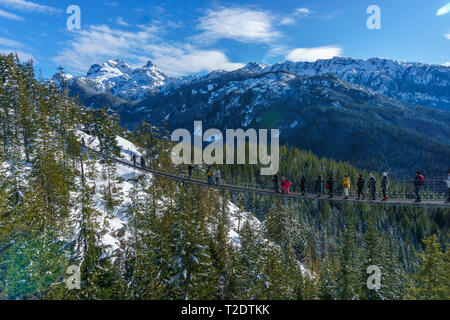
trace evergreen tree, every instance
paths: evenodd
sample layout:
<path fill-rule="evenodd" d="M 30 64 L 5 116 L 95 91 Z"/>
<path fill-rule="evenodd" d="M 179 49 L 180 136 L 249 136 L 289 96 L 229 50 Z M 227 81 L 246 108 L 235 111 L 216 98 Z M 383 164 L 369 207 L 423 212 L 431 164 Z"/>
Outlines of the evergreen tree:
<path fill-rule="evenodd" d="M 351 300 L 358 299 L 358 271 L 355 241 L 354 223 L 350 220 L 343 235 L 342 244 L 342 248 L 339 254 L 339 265 L 337 273 L 337 298 L 343 300 Z"/>
<path fill-rule="evenodd" d="M 436 235 L 433 235 L 423 240 L 425 247 L 424 253 L 417 253 L 419 264 L 416 276 L 412 276 L 410 284 L 407 291 L 407 299 L 449 299 L 449 293 L 448 289 L 450 284 L 449 266 L 449 253 L 441 251 Z"/>

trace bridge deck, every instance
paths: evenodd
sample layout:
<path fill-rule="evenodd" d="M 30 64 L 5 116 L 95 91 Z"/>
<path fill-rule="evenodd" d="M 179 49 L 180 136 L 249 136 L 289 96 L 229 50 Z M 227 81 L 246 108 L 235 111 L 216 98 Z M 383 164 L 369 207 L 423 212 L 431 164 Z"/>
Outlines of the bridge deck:
<path fill-rule="evenodd" d="M 203 180 L 193 179 L 148 168 L 144 168 L 133 164 L 125 160 L 115 158 L 104 154 L 89 147 L 85 146 L 83 147 L 87 150 L 96 154 L 104 158 L 140 171 L 146 172 L 176 181 L 196 185 L 222 190 L 226 189 L 227 190 L 241 192 L 248 192 L 257 194 L 275 196 L 289 198 L 296 198 L 322 201 L 335 202 L 364 203 L 372 205 L 408 206 L 423 207 L 450 208 L 450 204 L 443 201 L 435 200 L 422 200 L 422 202 L 417 203 L 410 199 L 405 199 L 393 198 L 386 201 L 378 201 L 349 199 L 345 199 L 341 196 L 336 196 L 331 199 L 326 196 L 319 197 L 310 194 L 303 196 L 298 193 L 294 193 L 284 194 L 265 189 L 253 188 L 223 183 L 218 185 L 212 185 Z"/>

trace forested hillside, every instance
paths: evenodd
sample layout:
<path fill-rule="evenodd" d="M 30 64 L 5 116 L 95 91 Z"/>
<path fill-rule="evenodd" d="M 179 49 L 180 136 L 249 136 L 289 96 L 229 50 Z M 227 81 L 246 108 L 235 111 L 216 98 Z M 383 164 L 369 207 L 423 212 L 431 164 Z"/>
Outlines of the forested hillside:
<path fill-rule="evenodd" d="M 150 165 L 162 171 L 184 173 L 186 168 L 174 166 L 170 160 L 171 144 L 165 131 L 144 123 L 135 131 L 127 131 L 119 126 L 120 118 L 111 109 L 86 109 L 70 97 L 66 84 L 37 80 L 31 63 L 21 63 L 14 55 L 0 57 L 0 299 L 449 299 L 449 261 L 448 244 L 449 210 L 417 208 L 324 203 L 314 201 L 286 200 L 238 193 L 228 194 L 207 188 L 185 185 L 128 169 L 88 153 L 80 143 L 81 136 L 104 154 L 125 158 L 133 152 L 152 160 Z M 283 147 L 281 151 L 281 173 L 296 179 L 301 172 L 309 178 L 334 172 L 338 179 L 347 172 L 353 179 L 359 170 L 349 164 L 318 158 L 309 152 Z M 257 176 L 258 168 L 245 165 L 220 167 L 226 181 L 241 183 L 269 182 Z M 368 265 L 378 265 L 382 271 L 381 289 L 377 291 L 366 288 Z M 80 265 L 81 283 L 79 290 L 66 287 L 67 267 Z M 76 126 L 85 123 L 93 124 L 91 136 L 80 132 Z M 196 167 L 195 175 L 203 175 L 206 167 Z"/>
<path fill-rule="evenodd" d="M 202 120 L 205 129 L 216 128 L 223 130 L 230 128 L 278 128 L 281 132 L 280 138 L 282 143 L 309 150 L 319 156 L 349 162 L 358 167 L 381 171 L 392 171 L 404 179 L 417 170 L 421 170 L 428 176 L 438 176 L 447 169 L 450 152 L 450 118 L 448 90 L 449 68 L 444 66 L 408 63 L 376 58 L 367 60 L 335 57 L 331 59 L 317 61 L 313 63 L 287 62 L 270 65 L 251 63 L 240 69 L 228 72 L 219 70 L 205 75 L 177 78 L 168 78 L 150 62 L 142 68 L 132 68 L 125 61 L 111 60 L 99 65 L 93 65 L 85 77 L 76 77 L 63 73 L 55 74 L 54 79 L 67 78 L 70 95 L 77 97 L 88 107 L 99 108 L 103 105 L 113 108 L 121 115 L 122 125 L 134 130 L 144 120 L 158 126 L 164 125 L 171 130 L 182 128 L 192 129 L 194 120 Z"/>
<path fill-rule="evenodd" d="M 405 177 L 416 170 L 426 171 L 427 175 L 438 175 L 447 170 L 447 160 L 450 156 L 450 132 L 447 124 L 450 120 L 450 112 L 409 104 L 377 93 L 370 89 L 341 81 L 333 75 L 310 76 L 299 76 L 283 71 L 270 72 L 258 74 L 242 71 L 234 71 L 218 77 L 214 77 L 181 86 L 176 89 L 151 96 L 132 107 L 122 111 L 123 122 L 131 127 L 143 119 L 157 124 L 166 123 L 169 129 L 184 128 L 192 130 L 194 121 L 203 120 L 204 129 L 215 128 L 222 130 L 230 128 L 280 129 L 280 143 L 310 150 L 318 156 L 351 162 L 354 166 L 381 171 L 394 171 Z"/>

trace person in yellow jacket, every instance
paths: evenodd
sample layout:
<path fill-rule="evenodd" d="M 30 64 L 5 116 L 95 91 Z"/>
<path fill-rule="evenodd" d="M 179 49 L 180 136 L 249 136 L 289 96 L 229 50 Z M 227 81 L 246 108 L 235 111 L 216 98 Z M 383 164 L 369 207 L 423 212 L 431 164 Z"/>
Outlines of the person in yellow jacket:
<path fill-rule="evenodd" d="M 347 175 L 344 176 L 343 184 L 343 188 L 345 197 L 344 199 L 348 199 L 349 195 L 349 190 L 351 186 L 351 181 L 349 176 Z"/>
<path fill-rule="evenodd" d="M 212 185 L 214 184 L 212 176 L 212 171 L 210 167 L 208 167 L 207 171 L 206 175 L 207 173 L 208 184 Z"/>

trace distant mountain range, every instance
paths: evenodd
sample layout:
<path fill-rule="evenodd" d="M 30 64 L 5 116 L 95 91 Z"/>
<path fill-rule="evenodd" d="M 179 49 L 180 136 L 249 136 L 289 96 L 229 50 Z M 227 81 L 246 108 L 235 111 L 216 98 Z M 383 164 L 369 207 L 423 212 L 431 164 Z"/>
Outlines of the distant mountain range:
<path fill-rule="evenodd" d="M 271 65 L 264 65 L 256 63 L 250 63 L 240 70 L 231 72 L 215 71 L 203 76 L 194 76 L 183 78 L 172 78 L 167 76 L 150 61 L 142 68 L 132 67 L 124 61 L 116 60 L 107 61 L 101 65 L 97 64 L 92 65 L 86 76 L 78 77 L 66 74 L 66 79 L 81 86 L 87 86 L 101 94 L 108 93 L 121 98 L 134 101 L 142 99 L 146 96 L 162 91 L 169 90 L 184 85 L 218 77 L 222 77 L 234 72 L 247 72 L 257 74 L 279 71 L 284 71 L 299 76 L 313 76 L 329 74 L 333 74 L 340 80 L 370 88 L 377 92 L 403 101 L 450 111 L 450 67 L 417 63 L 406 63 L 384 59 L 374 58 L 366 60 L 340 57 L 312 62 L 294 62 L 288 61 Z"/>
<path fill-rule="evenodd" d="M 281 132 L 281 142 L 310 150 L 319 155 L 350 161 L 357 166 L 379 170 L 431 168 L 437 172 L 447 169 L 450 150 L 450 67 L 417 63 L 405 63 L 376 58 L 365 60 L 339 57 L 312 63 L 289 61 L 272 65 L 250 63 L 241 69 L 229 72 L 215 71 L 205 75 L 182 78 L 171 78 L 165 75 L 150 62 L 142 68 L 131 67 L 122 61 L 109 61 L 101 65 L 93 65 L 85 77 L 64 76 L 70 87 L 72 95 L 78 95 L 84 104 L 91 107 L 110 106 L 119 112 L 125 125 L 132 128 L 143 120 L 158 125 L 164 124 L 168 129 L 181 128 L 191 129 L 194 120 L 203 120 L 205 128 L 279 128 Z"/>

